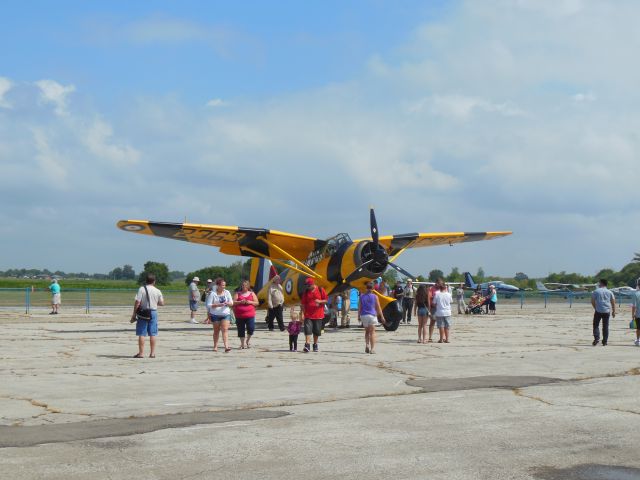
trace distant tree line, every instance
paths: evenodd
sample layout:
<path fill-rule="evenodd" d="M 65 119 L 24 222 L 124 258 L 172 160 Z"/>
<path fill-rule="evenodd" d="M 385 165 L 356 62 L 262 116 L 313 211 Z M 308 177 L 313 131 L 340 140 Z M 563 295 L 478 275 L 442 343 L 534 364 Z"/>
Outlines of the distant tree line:
<path fill-rule="evenodd" d="M 139 283 L 143 283 L 147 273 L 155 273 L 157 285 L 166 285 L 174 281 L 184 279 L 185 284 L 189 284 L 194 276 L 198 276 L 203 283 L 208 279 L 224 278 L 229 286 L 238 286 L 242 279 L 249 278 L 251 259 L 234 261 L 230 266 L 213 266 L 205 267 L 186 274 L 182 271 L 170 271 L 166 263 L 149 261 L 144 264 L 144 269 L 137 277 Z M 594 284 L 601 278 L 608 279 L 610 287 L 623 286 L 635 286 L 637 280 L 640 276 L 640 253 L 636 253 L 631 262 L 627 264 L 619 271 L 608 268 L 602 269 L 592 276 L 563 271 L 556 273 L 551 273 L 545 277 L 540 279 L 542 282 L 576 284 Z M 29 278 L 48 277 L 106 280 L 136 280 L 136 273 L 130 264 L 112 269 L 108 274 L 77 272 L 79 273 L 66 273 L 62 271 L 51 271 L 47 269 L 11 269 L 4 271 L 0 271 L 0 277 Z M 521 288 L 536 289 L 536 279 L 532 279 L 523 272 L 518 272 L 512 277 L 487 276 L 481 266 L 473 276 L 475 281 L 479 283 L 484 281 L 501 280 L 515 285 Z M 441 269 L 434 269 L 429 272 L 428 276 L 418 275 L 418 280 L 425 281 L 433 281 L 443 277 L 447 282 L 454 283 L 464 282 L 464 275 L 457 267 L 453 267 L 449 274 L 445 274 Z M 389 269 L 382 275 L 387 284 L 393 285 L 401 279 L 394 269 Z"/>

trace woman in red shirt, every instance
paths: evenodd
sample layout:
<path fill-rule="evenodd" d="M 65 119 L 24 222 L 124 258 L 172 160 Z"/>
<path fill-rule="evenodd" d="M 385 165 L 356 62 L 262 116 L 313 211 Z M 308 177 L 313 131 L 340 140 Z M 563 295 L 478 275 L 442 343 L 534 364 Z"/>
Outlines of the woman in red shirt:
<path fill-rule="evenodd" d="M 250 287 L 249 280 L 244 280 L 241 285 L 241 289 L 234 294 L 233 305 L 238 335 L 241 343 L 240 349 L 250 348 L 250 341 L 255 329 L 255 320 L 256 308 L 259 304 L 257 297 Z M 246 331 L 246 343 L 245 340 L 245 329 Z"/>

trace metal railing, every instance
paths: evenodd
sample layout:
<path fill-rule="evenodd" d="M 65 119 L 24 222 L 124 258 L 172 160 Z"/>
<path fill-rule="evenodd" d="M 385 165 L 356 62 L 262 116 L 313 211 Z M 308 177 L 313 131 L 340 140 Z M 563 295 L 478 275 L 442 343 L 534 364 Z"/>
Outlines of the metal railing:
<path fill-rule="evenodd" d="M 137 289 L 66 289 L 62 291 L 62 307 L 73 307 L 77 309 L 83 309 L 86 314 L 90 313 L 93 308 L 118 308 L 132 306 Z M 498 304 L 519 305 L 521 309 L 529 305 L 547 308 L 552 306 L 561 305 L 571 307 L 575 304 L 590 304 L 590 294 L 578 293 L 570 293 L 566 295 L 551 294 L 544 292 L 520 292 L 510 296 L 499 295 Z M 38 289 L 34 290 L 30 288 L 0 288 L 0 310 L 23 310 L 25 314 L 29 314 L 32 309 L 41 309 L 51 307 L 51 295 L 48 290 Z M 166 305 L 188 305 L 188 293 L 185 289 L 178 290 L 162 290 Z M 616 299 L 619 304 L 631 303 L 631 297 L 620 296 Z M 357 307 L 352 300 L 352 309 Z M 468 304 L 469 292 L 467 292 L 466 299 Z"/>

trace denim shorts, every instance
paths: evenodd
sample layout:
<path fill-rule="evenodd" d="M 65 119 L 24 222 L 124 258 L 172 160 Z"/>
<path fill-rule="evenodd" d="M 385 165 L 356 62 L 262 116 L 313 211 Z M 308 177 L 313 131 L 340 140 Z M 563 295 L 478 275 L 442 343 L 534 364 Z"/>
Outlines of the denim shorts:
<path fill-rule="evenodd" d="M 136 335 L 144 337 L 149 336 L 158 336 L 158 319 L 156 310 L 151 310 L 151 320 L 144 320 L 138 319 L 136 323 Z"/>
<path fill-rule="evenodd" d="M 230 315 L 210 315 L 210 318 L 211 322 L 217 322 L 226 321 L 230 321 Z"/>
<path fill-rule="evenodd" d="M 449 316 L 437 316 L 436 318 L 437 328 L 450 328 L 451 324 L 451 317 Z"/>
<path fill-rule="evenodd" d="M 189 302 L 190 310 L 193 311 L 197 311 L 198 309 L 198 300 L 190 300 Z"/>
<path fill-rule="evenodd" d="M 429 312 L 427 308 L 428 307 L 418 307 L 417 312 L 418 316 L 422 316 L 423 317 L 428 316 Z"/>

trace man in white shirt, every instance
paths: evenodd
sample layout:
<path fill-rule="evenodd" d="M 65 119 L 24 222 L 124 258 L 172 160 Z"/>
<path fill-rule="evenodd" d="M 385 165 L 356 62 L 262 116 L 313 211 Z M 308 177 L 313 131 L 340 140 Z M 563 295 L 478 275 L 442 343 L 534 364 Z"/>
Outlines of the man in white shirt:
<path fill-rule="evenodd" d="M 199 278 L 200 277 L 194 276 L 188 288 L 189 290 L 189 297 L 190 315 L 191 315 L 189 323 L 195 324 L 199 323 L 195 318 L 198 307 L 198 302 L 200 299 L 200 292 L 198 288 Z"/>
<path fill-rule="evenodd" d="M 150 358 L 155 358 L 156 338 L 158 334 L 158 327 L 157 306 L 164 306 L 164 299 L 161 291 L 155 287 L 155 283 L 156 279 L 154 274 L 148 273 L 146 279 L 145 286 L 140 287 L 135 298 L 135 302 L 131 319 L 131 323 L 136 322 L 136 334 L 138 338 L 138 345 L 139 351 L 133 358 L 143 358 L 144 352 L 145 337 L 150 336 Z M 139 314 L 138 310 L 139 306 L 148 311 L 148 318 Z"/>

